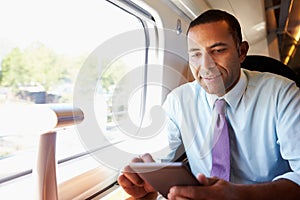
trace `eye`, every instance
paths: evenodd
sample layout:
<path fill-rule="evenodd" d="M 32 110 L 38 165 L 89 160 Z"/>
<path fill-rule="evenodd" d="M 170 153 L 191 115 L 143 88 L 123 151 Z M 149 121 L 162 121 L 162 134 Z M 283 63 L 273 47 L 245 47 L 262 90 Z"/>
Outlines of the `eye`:
<path fill-rule="evenodd" d="M 220 49 L 216 49 L 212 50 L 212 53 L 215 54 L 220 54 L 224 53 L 227 49 L 226 48 L 222 48 Z"/>
<path fill-rule="evenodd" d="M 192 52 L 194 53 L 190 53 L 190 57 L 195 58 L 201 57 L 202 53 L 201 55 L 201 52 Z"/>

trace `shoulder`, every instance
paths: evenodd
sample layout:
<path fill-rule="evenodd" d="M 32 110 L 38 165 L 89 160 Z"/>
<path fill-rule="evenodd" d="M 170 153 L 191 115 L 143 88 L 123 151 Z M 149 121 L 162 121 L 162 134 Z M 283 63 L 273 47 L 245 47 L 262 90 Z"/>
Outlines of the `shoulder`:
<path fill-rule="evenodd" d="M 167 96 L 167 99 L 171 99 L 176 98 L 180 101 L 184 99 L 186 99 L 186 97 L 191 97 L 198 93 L 201 88 L 197 81 L 192 81 L 194 82 L 189 82 L 181 85 L 172 90 Z"/>
<path fill-rule="evenodd" d="M 169 96 L 181 96 L 191 93 L 195 93 L 196 90 L 199 90 L 199 84 L 195 81 L 191 82 L 185 83 L 173 89 L 168 95 Z"/>
<path fill-rule="evenodd" d="M 252 87 L 250 86 L 267 89 L 277 90 L 287 87 L 289 87 L 292 85 L 296 85 L 294 81 L 283 76 L 272 73 L 266 72 L 251 71 L 246 69 L 242 69 L 243 73 L 246 75 L 248 83 L 248 87 Z"/>
<path fill-rule="evenodd" d="M 269 106 L 273 105 L 279 107 L 285 107 L 291 104 L 299 105 L 300 99 L 300 89 L 295 82 L 289 79 L 282 76 L 271 73 L 265 72 L 259 72 L 255 71 L 243 70 L 243 71 L 246 76 L 247 80 L 247 84 L 244 96 L 249 97 L 249 101 L 261 102 L 266 105 L 267 103 Z"/>
<path fill-rule="evenodd" d="M 188 101 L 193 101 L 199 94 L 201 89 L 202 90 L 203 90 L 200 86 L 196 81 L 192 81 L 194 82 L 189 82 L 181 85 L 172 90 L 167 96 L 165 101 L 164 102 L 164 107 L 173 108 L 174 110 L 174 108 L 178 109 L 182 104 L 186 104 L 190 102 Z"/>

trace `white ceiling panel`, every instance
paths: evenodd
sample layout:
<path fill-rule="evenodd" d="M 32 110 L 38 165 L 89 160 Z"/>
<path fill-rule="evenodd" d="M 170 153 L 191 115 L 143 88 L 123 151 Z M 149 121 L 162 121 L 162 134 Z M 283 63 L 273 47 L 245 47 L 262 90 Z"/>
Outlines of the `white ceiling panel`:
<path fill-rule="evenodd" d="M 251 44 L 256 44 L 262 40 L 266 39 L 266 25 L 264 5 L 264 0 L 169 0 L 172 2 L 187 15 L 192 19 L 196 18 L 200 14 L 206 10 L 212 8 L 224 10 L 232 14 L 237 17 L 241 24 L 244 38 L 246 40 Z"/>
<path fill-rule="evenodd" d="M 207 3 L 213 8 L 225 10 L 237 17 L 241 24 L 243 32 L 244 39 L 248 41 L 250 44 L 254 44 L 266 38 L 266 25 L 264 5 L 264 0 L 206 0 Z"/>

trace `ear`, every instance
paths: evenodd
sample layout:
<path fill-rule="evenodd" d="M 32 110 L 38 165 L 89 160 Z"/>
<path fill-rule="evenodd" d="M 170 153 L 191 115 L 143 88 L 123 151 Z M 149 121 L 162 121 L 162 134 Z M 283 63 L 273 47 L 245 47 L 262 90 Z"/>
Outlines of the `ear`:
<path fill-rule="evenodd" d="M 243 41 L 240 46 L 239 49 L 239 53 L 240 63 L 242 63 L 246 57 L 249 47 L 249 45 L 247 41 Z"/>

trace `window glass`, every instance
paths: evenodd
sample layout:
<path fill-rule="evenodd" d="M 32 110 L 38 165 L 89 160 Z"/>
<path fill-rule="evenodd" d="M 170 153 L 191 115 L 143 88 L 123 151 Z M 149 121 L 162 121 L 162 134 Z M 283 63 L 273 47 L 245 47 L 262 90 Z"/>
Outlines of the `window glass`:
<path fill-rule="evenodd" d="M 26 104 L 65 103 L 73 103 L 74 86 L 77 80 L 79 73 L 91 54 L 105 42 L 133 30 L 144 28 L 138 18 L 106 1 L 98 0 L 83 1 L 63 0 L 53 0 L 49 1 L 31 0 L 24 1 L 20 0 L 0 0 L 0 22 L 1 26 L 0 37 L 0 106 Z M 109 67 L 103 69 L 95 87 L 95 100 L 100 95 L 105 101 L 99 108 L 99 113 L 106 113 L 98 115 L 106 125 L 105 131 L 113 140 L 118 139 L 114 132 L 113 117 L 121 118 L 123 113 L 127 111 L 128 105 L 120 104 L 118 108 L 118 116 L 113 116 L 111 103 L 114 92 L 119 90 L 119 98 L 124 89 L 115 87 L 120 86 L 119 81 L 131 70 L 144 67 L 145 59 L 145 48 L 141 48 L 134 51 L 123 52 L 112 59 L 101 55 L 101 61 L 105 67 L 106 61 L 110 59 Z M 35 161 L 36 147 L 39 138 L 36 133 L 28 134 L 15 134 L 0 132 L 0 179 L 21 172 L 32 169 Z M 75 128 L 71 127 L 59 131 L 57 137 L 57 160 L 85 152 L 82 142 Z M 140 112 L 141 98 L 135 104 L 135 112 Z M 144 32 L 138 30 L 139 34 L 136 39 L 145 40 Z M 136 71 L 142 74 L 136 74 L 137 79 L 143 79 L 144 69 Z M 125 45 L 120 42 L 120 46 Z"/>

